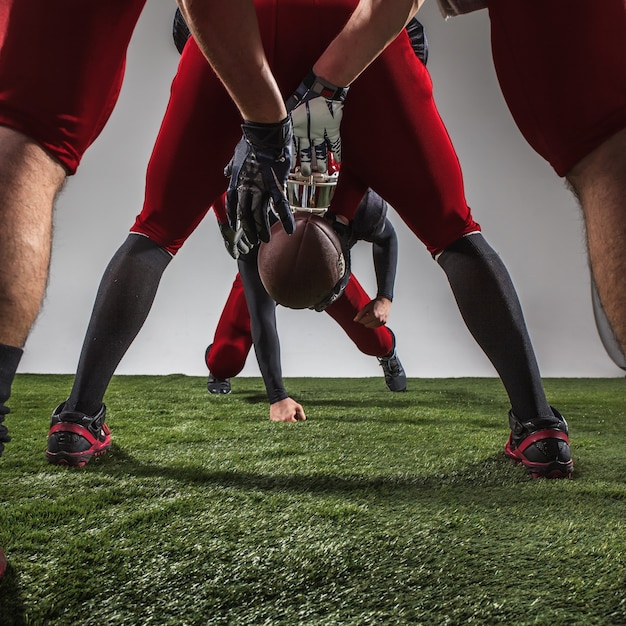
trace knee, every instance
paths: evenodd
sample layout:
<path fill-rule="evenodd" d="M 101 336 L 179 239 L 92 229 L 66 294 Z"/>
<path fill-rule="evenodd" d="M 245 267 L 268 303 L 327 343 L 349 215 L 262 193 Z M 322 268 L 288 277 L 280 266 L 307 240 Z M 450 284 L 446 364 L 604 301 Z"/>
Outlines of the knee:
<path fill-rule="evenodd" d="M 626 127 L 613 135 L 585 156 L 566 174 L 566 178 L 572 187 L 575 194 L 580 197 L 585 191 L 588 186 L 599 183 L 605 185 L 607 181 L 611 179 L 626 188 Z"/>

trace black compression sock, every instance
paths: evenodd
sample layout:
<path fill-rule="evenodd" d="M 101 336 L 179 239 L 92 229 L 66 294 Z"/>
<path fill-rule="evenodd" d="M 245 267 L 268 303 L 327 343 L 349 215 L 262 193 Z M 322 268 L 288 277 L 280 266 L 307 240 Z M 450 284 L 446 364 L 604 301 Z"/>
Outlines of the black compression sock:
<path fill-rule="evenodd" d="M 11 410 L 4 404 L 8 401 L 11 392 L 11 388 L 19 362 L 23 353 L 23 349 L 3 344 L 0 344 L 0 456 L 4 449 L 4 444 L 11 440 L 7 428 L 3 423 L 5 417 Z"/>
<path fill-rule="evenodd" d="M 534 352 L 517 295 L 507 270 L 499 256 L 489 245 L 480 233 L 464 236 L 447 248 L 438 258 L 438 263 L 446 273 L 461 313 L 468 328 L 498 372 L 509 396 L 514 414 L 523 421 L 552 416 L 543 388 Z"/>
<path fill-rule="evenodd" d="M 172 258 L 168 252 L 146 237 L 131 233 L 125 242 L 113 256 L 102 278 L 85 338 L 73 387 L 65 408 L 70 411 L 76 410 L 92 416 L 100 409 L 106 389 L 119 363 L 140 330 L 150 310 L 163 272 Z"/>

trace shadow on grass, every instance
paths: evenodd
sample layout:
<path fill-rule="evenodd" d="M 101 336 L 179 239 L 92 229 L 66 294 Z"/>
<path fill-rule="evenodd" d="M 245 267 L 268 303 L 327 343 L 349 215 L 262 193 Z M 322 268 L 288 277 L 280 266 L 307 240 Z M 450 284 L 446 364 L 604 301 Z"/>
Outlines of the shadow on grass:
<path fill-rule="evenodd" d="M 317 393 L 301 392 L 292 393 L 291 397 L 302 403 L 307 410 L 316 408 L 321 410 L 332 409 L 356 409 L 367 410 L 368 415 L 377 410 L 386 411 L 396 408 L 400 411 L 405 411 L 413 409 L 418 412 L 439 411 L 444 407 L 456 413 L 470 411 L 474 413 L 478 411 L 483 411 L 489 414 L 502 413 L 505 423 L 509 405 L 505 396 L 495 399 L 489 394 L 450 390 L 442 390 L 437 392 L 417 390 L 408 390 L 404 392 L 368 392 L 360 398 L 338 398 L 336 394 L 326 397 L 322 394 Z M 267 402 L 265 396 L 255 395 L 246 396 L 246 402 L 260 401 Z"/>
<path fill-rule="evenodd" d="M 4 575 L 0 581 L 0 624 L 3 626 L 23 626 L 27 623 L 25 617 L 25 609 L 17 578 L 17 574 L 10 562 L 10 556 L 8 556 L 9 561 Z"/>
<path fill-rule="evenodd" d="M 89 470 L 117 477 L 133 476 L 139 478 L 161 478 L 196 485 L 210 485 L 250 491 L 256 491 L 332 495 L 345 495 L 356 497 L 371 495 L 396 501 L 400 498 L 411 499 L 431 498 L 439 490 L 453 491 L 467 503 L 480 498 L 497 488 L 510 489 L 521 482 L 532 481 L 522 468 L 517 468 L 499 452 L 478 462 L 464 466 L 457 471 L 423 476 L 402 474 L 395 476 L 341 475 L 328 472 L 276 474 L 231 470 L 208 470 L 200 466 L 188 465 L 160 465 L 141 462 L 114 445 L 110 453 L 89 466 Z"/>

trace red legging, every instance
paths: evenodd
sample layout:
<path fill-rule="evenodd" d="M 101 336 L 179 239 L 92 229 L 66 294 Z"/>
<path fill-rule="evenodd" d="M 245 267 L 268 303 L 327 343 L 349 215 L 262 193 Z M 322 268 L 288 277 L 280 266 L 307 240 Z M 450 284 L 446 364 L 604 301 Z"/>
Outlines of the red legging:
<path fill-rule="evenodd" d="M 415 56 L 405 31 L 359 76 L 351 87 L 346 100 L 342 125 L 343 160 L 338 184 L 331 209 L 351 218 L 366 189 L 370 187 L 389 202 L 431 253 L 439 252 L 467 233 L 479 230 L 466 203 L 458 159 L 433 101 L 431 80 L 425 67 Z M 171 98 L 148 166 L 145 203 L 131 230 L 146 235 L 174 255 L 225 189 L 228 182 L 223 172 L 241 135 L 241 118 L 231 99 L 192 39 L 182 53 L 177 75 L 172 83 Z M 328 44 L 340 30 L 357 4 L 357 0 L 255 0 L 265 50 L 285 98 L 292 93 Z M 306 36 L 295 24 L 307 24 Z"/>
<path fill-rule="evenodd" d="M 214 376 L 220 379 L 232 378 L 239 374 L 243 368 L 252 345 L 249 315 L 242 282 L 239 274 L 237 274 L 216 329 L 211 349 L 206 359 L 207 367 Z M 368 328 L 352 320 L 356 314 L 371 300 L 355 277 L 352 274 L 343 295 L 326 309 L 327 313 L 339 324 L 361 352 L 373 356 L 384 356 L 393 349 L 393 339 L 391 331 L 385 325 L 374 329 Z"/>
<path fill-rule="evenodd" d="M 146 0 L 65 0 L 61 3 L 48 0 L 3 0 L 0 7 L 0 77 L 0 124 L 13 128 L 34 139 L 61 163 L 70 175 L 74 173 L 85 151 L 101 132 L 117 101 L 123 78 L 126 53 L 131 36 Z"/>

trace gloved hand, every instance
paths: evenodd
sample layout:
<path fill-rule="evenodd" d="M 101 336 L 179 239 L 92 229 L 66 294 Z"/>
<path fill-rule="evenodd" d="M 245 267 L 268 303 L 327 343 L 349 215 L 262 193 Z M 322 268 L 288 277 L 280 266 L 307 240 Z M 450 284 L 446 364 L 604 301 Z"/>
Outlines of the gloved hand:
<path fill-rule="evenodd" d="M 231 257 L 236 260 L 241 256 L 243 256 L 249 253 L 253 246 L 251 245 L 242 229 L 236 231 L 227 223 L 219 223 L 219 228 L 227 250 Z"/>
<path fill-rule="evenodd" d="M 310 72 L 286 103 L 287 111 L 292 114 L 294 138 L 300 161 L 301 173 L 306 176 L 310 176 L 312 172 L 312 155 L 315 150 L 316 164 L 316 172 L 325 173 L 328 168 L 328 151 L 329 145 L 337 162 L 341 163 L 341 146 L 340 127 L 343 111 L 343 105 L 349 88 L 338 87 L 330 83 Z"/>
<path fill-rule="evenodd" d="M 236 232 L 242 229 L 252 247 L 260 241 L 268 242 L 270 237 L 270 200 L 287 233 L 291 235 L 296 227 L 286 193 L 286 183 L 293 159 L 292 146 L 293 139 L 291 118 L 289 116 L 277 124 L 267 124 L 248 122 L 242 123 L 243 137 L 237 145 L 232 159 L 225 169 L 225 175 L 231 177 L 226 197 L 226 208 L 230 225 Z"/>

